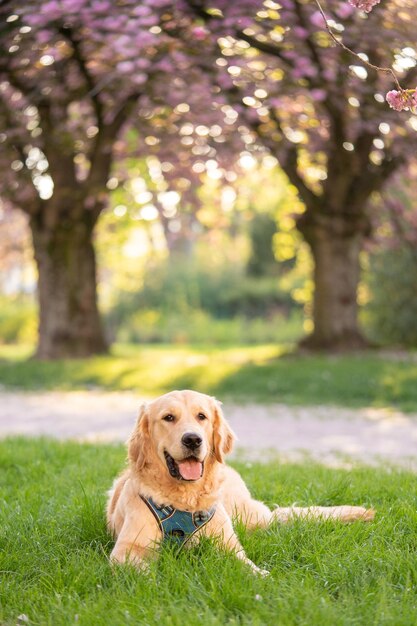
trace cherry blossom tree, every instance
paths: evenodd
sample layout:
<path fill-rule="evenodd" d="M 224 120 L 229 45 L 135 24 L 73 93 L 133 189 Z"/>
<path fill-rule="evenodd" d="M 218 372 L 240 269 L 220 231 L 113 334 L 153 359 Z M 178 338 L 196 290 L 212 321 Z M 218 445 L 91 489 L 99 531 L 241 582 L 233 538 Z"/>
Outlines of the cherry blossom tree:
<path fill-rule="evenodd" d="M 192 161 L 216 157 L 216 142 L 225 141 L 223 129 L 217 124 L 216 132 L 210 132 L 218 117 L 223 119 L 219 89 L 211 94 L 212 84 L 191 61 L 198 56 L 200 44 L 198 30 L 194 33 L 189 19 L 183 24 L 172 3 L 161 0 L 111 2 L 107 0 L 38 0 L 28 3 L 6 0 L 0 6 L 0 164 L 2 172 L 0 194 L 4 207 L 21 209 L 29 216 L 35 256 L 39 275 L 39 305 L 40 313 L 38 358 L 82 356 L 105 351 L 107 347 L 97 307 L 96 265 L 93 242 L 95 225 L 107 202 L 109 194 L 120 183 L 113 166 L 127 155 L 147 155 L 157 151 L 161 177 L 166 189 L 180 190 L 184 203 L 193 201 L 194 193 Z M 190 150 L 178 141 L 180 116 L 203 118 L 203 112 L 207 127 Z M 181 27 L 182 38 L 177 37 L 177 30 Z"/>
<path fill-rule="evenodd" d="M 336 0 L 328 0 L 325 4 L 326 23 L 316 2 L 304 0 L 266 0 L 262 4 L 247 2 L 237 4 L 224 1 L 187 0 L 187 5 L 215 37 L 218 44 L 217 66 L 221 73 L 219 79 L 240 119 L 257 136 L 257 142 L 277 158 L 305 205 L 305 212 L 297 221 L 297 227 L 310 247 L 314 261 L 314 330 L 304 343 L 309 347 L 323 349 L 348 349 L 365 346 L 366 342 L 358 326 L 357 290 L 360 274 L 360 255 L 365 237 L 370 236 L 369 201 L 373 193 L 382 190 L 392 174 L 413 156 L 417 120 L 409 110 L 400 114 L 386 105 L 385 94 L 393 85 L 392 67 L 401 82 L 388 96 L 388 103 L 398 109 L 413 109 L 417 76 L 414 24 L 417 17 L 417 7 L 412 0 L 386 0 L 372 11 L 375 0 L 353 0 L 352 5 Z"/>
<path fill-rule="evenodd" d="M 123 179 L 116 167 L 126 155 L 149 157 L 159 192 L 174 191 L 180 194 L 182 206 L 196 206 L 199 176 L 214 162 L 226 174 L 243 145 L 252 152 L 267 150 L 274 154 L 303 199 L 307 211 L 297 225 L 310 245 L 316 262 L 315 329 L 311 343 L 328 346 L 362 343 L 356 320 L 356 289 L 359 271 L 358 258 L 362 240 L 370 229 L 365 206 L 368 198 L 406 158 L 413 122 L 401 119 L 382 102 L 390 81 L 386 73 L 367 75 L 363 66 L 334 44 L 314 3 L 300 0 L 226 2 L 147 0 L 35 0 L 31 3 L 3 0 L 0 9 L 0 164 L 2 171 L 0 194 L 4 206 L 23 209 L 29 217 L 39 278 L 40 331 L 37 355 L 42 358 L 86 355 L 107 350 L 98 312 L 95 257 L 93 242 L 94 229 L 111 193 Z M 351 45 L 377 65 L 389 64 L 393 52 L 406 88 L 414 77 L 415 53 L 411 43 L 413 2 L 387 0 L 369 15 L 352 10 L 346 2 L 330 1 L 331 25 Z M 369 0 L 360 7 L 369 10 L 376 1 Z M 407 92 L 399 90 L 404 105 Z M 156 207 L 164 218 L 164 206 Z"/>

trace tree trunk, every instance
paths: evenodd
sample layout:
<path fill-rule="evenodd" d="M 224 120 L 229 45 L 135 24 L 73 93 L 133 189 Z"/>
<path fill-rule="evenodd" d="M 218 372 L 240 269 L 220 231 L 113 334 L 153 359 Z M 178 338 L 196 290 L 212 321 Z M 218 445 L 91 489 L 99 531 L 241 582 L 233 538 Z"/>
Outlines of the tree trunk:
<path fill-rule="evenodd" d="M 314 331 L 302 341 L 301 346 L 309 349 L 339 351 L 353 350 L 367 347 L 369 344 L 360 331 L 358 324 L 358 315 L 357 292 L 360 276 L 360 266 L 359 257 L 364 237 L 363 227 L 335 216 L 321 222 L 317 220 L 307 225 L 301 223 L 299 227 L 311 249 L 314 261 L 314 284 L 313 313 Z"/>
<path fill-rule="evenodd" d="M 39 274 L 38 287 L 39 313 L 39 336 L 36 356 L 41 359 L 78 358 L 106 352 L 107 346 L 100 319 L 97 305 L 95 253 L 92 240 L 93 226 L 89 224 L 85 215 L 79 213 L 77 217 L 59 218 L 47 226 L 44 220 L 33 218 L 31 224 L 35 258 Z"/>

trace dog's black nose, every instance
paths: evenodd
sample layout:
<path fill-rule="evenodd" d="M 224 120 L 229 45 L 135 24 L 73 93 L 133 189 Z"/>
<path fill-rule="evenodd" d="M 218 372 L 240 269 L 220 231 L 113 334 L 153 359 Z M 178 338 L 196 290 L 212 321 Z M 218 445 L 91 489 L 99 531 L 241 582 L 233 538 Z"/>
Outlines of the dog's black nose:
<path fill-rule="evenodd" d="M 185 433 L 182 438 L 182 444 L 188 448 L 192 450 L 194 450 L 198 448 L 202 443 L 202 439 L 198 434 L 194 433 L 190 432 L 192 433 Z"/>

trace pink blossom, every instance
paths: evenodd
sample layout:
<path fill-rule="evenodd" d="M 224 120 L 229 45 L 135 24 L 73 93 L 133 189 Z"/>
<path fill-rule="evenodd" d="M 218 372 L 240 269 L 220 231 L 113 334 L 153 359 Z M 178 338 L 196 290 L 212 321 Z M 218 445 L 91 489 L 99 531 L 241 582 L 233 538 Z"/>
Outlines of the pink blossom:
<path fill-rule="evenodd" d="M 76 14 L 80 11 L 85 8 L 85 4 L 84 0 L 60 0 L 60 10 L 62 15 L 67 12 L 70 14 Z"/>
<path fill-rule="evenodd" d="M 151 14 L 151 10 L 149 6 L 140 5 L 136 7 L 132 10 L 133 15 L 143 17 L 143 16 L 147 16 Z"/>
<path fill-rule="evenodd" d="M 122 61 L 117 64 L 117 70 L 123 73 L 129 73 L 135 70 L 135 64 L 131 61 Z"/>
<path fill-rule="evenodd" d="M 277 97 L 274 97 L 270 99 L 270 104 L 275 108 L 279 108 L 283 106 L 283 101 L 282 99 Z"/>
<path fill-rule="evenodd" d="M 170 8 L 172 3 L 171 4 L 171 0 L 152 0 L 152 8 L 155 9 L 166 8 Z"/>
<path fill-rule="evenodd" d="M 324 89 L 320 89 L 316 88 L 318 89 L 313 89 L 310 91 L 310 95 L 314 101 L 319 102 L 324 101 L 326 98 L 326 92 Z"/>
<path fill-rule="evenodd" d="M 293 32 L 296 37 L 300 39 L 307 39 L 309 35 L 308 31 L 304 28 L 300 26 L 296 26 L 293 28 Z"/>
<path fill-rule="evenodd" d="M 208 34 L 207 30 L 203 27 L 197 26 L 192 29 L 192 34 L 194 38 L 198 40 L 202 40 L 206 38 Z"/>
<path fill-rule="evenodd" d="M 413 90 L 399 90 L 401 91 L 393 90 L 389 91 L 386 95 L 386 100 L 391 108 L 398 111 L 408 110 L 417 106 L 417 89 Z"/>
<path fill-rule="evenodd" d="M 168 73 L 173 71 L 173 64 L 171 59 L 169 58 L 165 58 L 155 64 L 155 69 L 164 72 Z"/>
<path fill-rule="evenodd" d="M 151 63 L 149 59 L 145 58 L 140 58 L 135 61 L 136 67 L 141 70 L 148 69 Z"/>
<path fill-rule="evenodd" d="M 315 26 L 321 28 L 325 26 L 325 22 L 322 15 L 319 11 L 316 11 L 310 15 L 310 22 Z"/>
<path fill-rule="evenodd" d="M 403 99 L 400 91 L 394 90 L 390 90 L 386 95 L 386 100 L 391 108 L 398 111 L 402 111 L 404 107 L 403 104 Z"/>
<path fill-rule="evenodd" d="M 53 39 L 53 35 L 51 31 L 45 30 L 39 30 L 37 34 L 37 40 L 40 44 L 44 44 L 49 43 Z"/>
<path fill-rule="evenodd" d="M 33 27 L 40 26 L 44 26 L 45 21 L 45 17 L 42 14 L 39 13 L 35 14 L 26 15 L 24 19 L 25 19 L 25 23 L 28 24 Z"/>
<path fill-rule="evenodd" d="M 132 76 L 132 81 L 137 85 L 141 85 L 147 82 L 147 75 L 143 73 L 139 73 Z"/>
<path fill-rule="evenodd" d="M 350 4 L 356 8 L 357 8 L 366 12 L 370 12 L 373 8 L 375 5 L 379 4 L 380 0 L 349 0 Z"/>
<path fill-rule="evenodd" d="M 354 11 L 352 4 L 344 3 L 336 10 L 336 13 L 340 19 L 346 19 L 350 17 Z"/>
<path fill-rule="evenodd" d="M 253 26 L 253 18 L 251 17 L 239 17 L 237 20 L 237 24 L 239 27 L 239 28 L 243 30 L 244 29 Z"/>
<path fill-rule="evenodd" d="M 99 12 L 105 12 L 111 10 L 111 4 L 106 0 L 97 0 L 92 3 L 92 7 L 94 11 Z"/>
<path fill-rule="evenodd" d="M 52 0 L 52 1 L 45 3 L 42 7 L 42 11 L 46 14 L 60 14 L 61 10 L 61 8 L 59 4 L 56 0 Z"/>

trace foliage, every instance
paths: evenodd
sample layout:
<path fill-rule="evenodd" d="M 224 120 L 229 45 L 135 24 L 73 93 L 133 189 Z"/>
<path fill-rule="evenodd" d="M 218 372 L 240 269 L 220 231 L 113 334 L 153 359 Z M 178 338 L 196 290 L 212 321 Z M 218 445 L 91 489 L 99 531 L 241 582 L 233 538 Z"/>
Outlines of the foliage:
<path fill-rule="evenodd" d="M 194 61 L 201 44 L 192 31 L 192 23 L 176 21 L 178 17 L 171 14 L 172 4 L 166 0 L 146 0 L 139 8 L 134 0 L 116 6 L 105 0 L 93 3 L 83 0 L 37 1 L 26 5 L 11 1 L 2 7 L 1 47 L 2 51 L 0 114 L 6 132 L 1 133 L 3 178 L 1 185 L 1 198 L 33 215 L 61 211 L 52 198 L 65 198 L 65 190 L 71 187 L 72 197 L 94 221 L 105 206 L 109 190 L 118 186 L 118 178 L 109 179 L 114 159 L 127 154 L 149 156 L 156 145 L 162 157 L 174 157 L 170 138 L 178 146 L 178 128 L 175 124 L 186 112 L 190 123 L 197 112 L 212 124 L 222 118 L 221 110 L 207 105 L 207 93 L 211 102 L 223 103 L 211 88 L 206 76 Z M 213 157 L 216 153 L 213 136 L 208 133 L 200 138 L 201 154 Z M 176 170 L 175 180 L 184 175 L 187 158 L 192 158 L 194 153 L 182 151 L 184 171 Z M 123 133 L 133 126 L 136 130 L 134 136 Z M 179 185 L 185 193 L 190 185 L 183 182 Z M 200 86 L 190 92 L 190 84 Z M 161 133 L 165 141 L 159 146 Z M 168 167 L 164 176 L 170 178 Z M 194 173 L 189 166 L 189 177 Z M 212 142 L 211 148 L 203 148 Z"/>
<path fill-rule="evenodd" d="M 240 7 L 241 14 L 245 16 L 245 27 L 240 27 L 226 11 L 224 15 L 207 11 L 204 2 L 189 2 L 197 14 L 205 18 L 207 27 L 214 36 L 223 35 L 218 41 L 219 49 L 226 58 L 220 65 L 229 71 L 229 89 L 224 76 L 222 86 L 244 123 L 255 133 L 258 143 L 276 156 L 311 213 L 319 213 L 337 206 L 338 210 L 366 202 L 372 190 L 381 186 L 387 176 L 411 154 L 409 139 L 414 136 L 415 119 L 409 114 L 407 123 L 385 105 L 382 94 L 390 79 L 385 72 L 369 74 L 365 60 L 377 57 L 379 64 L 391 64 L 391 55 L 397 55 L 394 66 L 408 84 L 414 80 L 415 55 L 411 16 L 415 10 L 415 4 L 408 0 L 401 0 L 402 13 L 392 20 L 398 3 L 388 1 L 367 17 L 339 0 L 330 0 L 326 3 L 333 27 L 342 35 L 347 44 L 360 50 L 363 59 L 349 57 L 344 49 L 336 45 L 328 32 L 323 31 L 324 22 L 315 3 L 287 0 L 280 6 L 265 6 L 256 11 L 252 2 L 245 2 Z M 351 178 L 348 185 L 345 179 L 349 169 Z M 352 62 L 347 72 L 346 63 Z M 230 11 L 239 16 L 235 8 Z"/>
<path fill-rule="evenodd" d="M 397 55 L 395 66 L 406 84 L 413 79 L 415 60 L 412 25 L 415 7 L 411 0 L 401 0 L 401 12 L 391 0 L 368 16 L 337 0 L 328 0 L 333 30 L 342 31 L 349 46 L 358 43 L 362 57 L 346 71 L 350 58 L 323 28 L 324 24 L 315 4 L 298 0 L 230 3 L 183 0 L 173 4 L 165 0 L 127 1 L 113 6 L 108 0 L 38 0 L 27 5 L 13 1 L 2 4 L 0 120 L 5 129 L 0 135 L 3 176 L 0 191 L 3 203 L 22 209 L 30 215 L 39 270 L 48 276 L 55 290 L 69 282 L 56 299 L 48 298 L 51 288 L 41 279 L 40 304 L 42 333 L 52 332 L 38 352 L 50 357 L 75 351 L 105 350 L 95 303 L 94 253 L 91 247 L 92 231 L 108 200 L 109 192 L 123 186 L 134 197 L 149 197 L 139 211 L 141 218 L 158 217 L 170 250 L 194 240 L 202 225 L 199 187 L 202 177 L 211 175 L 227 187 L 236 180 L 239 158 L 272 154 L 280 163 L 306 205 L 306 212 L 297 223 L 310 245 L 316 227 L 332 235 L 338 230 L 364 234 L 369 227 L 365 207 L 368 198 L 409 155 L 410 138 L 415 130 L 412 117 L 406 122 L 382 103 L 387 80 L 385 72 L 369 76 L 362 65 L 375 56 L 379 63 L 391 63 L 387 48 Z M 129 180 L 125 161 L 139 156 L 145 185 L 141 191 Z M 85 281 L 78 292 L 91 294 L 84 300 L 70 297 L 81 278 Z M 357 7 L 371 8 L 372 2 L 356 2 Z M 62 267 L 52 259 L 52 250 L 60 257 Z M 84 238 L 77 252 L 75 243 L 82 232 Z M 87 271 L 67 271 L 88 266 Z M 67 305 L 54 309 L 57 301 Z M 341 294 L 353 302 L 352 294 Z"/>
<path fill-rule="evenodd" d="M 166 313 L 178 313 L 185 316 L 193 309 L 206 311 L 214 317 L 229 318 L 239 314 L 247 317 L 266 316 L 275 312 L 288 312 L 293 306 L 291 296 L 279 288 L 279 281 L 275 278 L 254 278 L 246 276 L 244 267 L 234 266 L 223 267 L 219 264 L 212 264 L 194 259 L 178 259 L 176 263 L 151 263 L 146 270 L 141 289 L 137 291 L 115 294 L 114 298 L 116 303 L 113 310 L 114 319 L 119 323 L 123 323 L 123 317 L 130 313 L 156 309 Z"/>
<path fill-rule="evenodd" d="M 0 346 L 0 383 L 7 389 L 44 390 L 56 389 L 71 390 L 94 388 L 112 390 L 132 390 L 138 395 L 155 396 L 177 388 L 192 388 L 236 402 L 276 402 L 297 405 L 321 404 L 354 407 L 381 407 L 417 413 L 417 362 L 414 354 L 361 354 L 346 356 L 298 356 L 291 352 L 291 344 L 275 345 L 257 346 L 231 346 L 220 348 L 212 345 L 188 346 L 115 345 L 111 355 L 84 360 L 64 360 L 38 363 L 27 359 L 31 352 L 30 348 L 11 346 Z"/>
<path fill-rule="evenodd" d="M 394 178 L 392 183 L 383 195 L 375 195 L 373 205 L 374 236 L 368 247 L 369 261 L 367 271 L 364 317 L 368 325 L 370 333 L 374 340 L 383 344 L 391 343 L 412 346 L 417 346 L 417 295 L 416 291 L 417 277 L 417 213 L 415 208 L 417 163 L 413 160 L 408 167 L 401 170 Z"/>
<path fill-rule="evenodd" d="M 183 314 L 177 311 L 171 313 L 148 309 L 132 314 L 124 321 L 116 335 L 117 341 L 129 343 L 202 344 L 209 346 L 245 345 L 270 343 L 295 342 L 302 336 L 302 322 L 300 313 L 294 313 L 288 318 L 279 313 L 266 318 L 259 317 L 249 318 L 242 315 L 238 315 L 232 318 L 214 318 L 204 310 L 192 309 Z"/>
<path fill-rule="evenodd" d="M 97 309 L 94 250 L 92 244 L 93 230 L 108 200 L 109 191 L 116 188 L 124 174 L 112 172 L 115 162 L 127 154 L 152 155 L 152 146 L 159 146 L 160 161 L 149 161 L 149 168 L 158 179 L 155 168 L 169 180 L 173 156 L 182 155 L 171 177 L 182 192 L 184 204 L 195 198 L 191 164 L 202 156 L 217 157 L 216 147 L 230 135 L 229 126 L 221 127 L 223 98 L 213 88 L 207 76 L 195 62 L 200 45 L 192 29 L 192 20 L 183 21 L 171 13 L 172 3 L 162 0 L 145 1 L 138 6 L 134 0 L 113 4 L 107 0 L 92 2 L 85 0 L 37 1 L 26 5 L 15 1 L 0 4 L 0 124 L 4 130 L 0 135 L 0 165 L 3 173 L 0 182 L 1 209 L 18 208 L 29 214 L 39 275 L 40 338 L 37 355 L 43 358 L 98 353 L 107 349 Z M 189 123 L 197 119 L 217 128 L 221 133 L 208 131 L 201 135 L 197 150 L 179 150 L 179 124 L 185 112 Z M 238 135 L 234 134 L 228 145 L 241 144 Z M 196 83 L 201 89 L 191 89 Z"/>
<path fill-rule="evenodd" d="M 393 71 L 371 72 L 368 64 L 392 66 L 391 54 L 396 56 L 393 66 L 407 86 L 415 87 L 416 54 L 412 24 L 416 9 L 413 0 L 387 1 L 370 14 L 364 14 L 337 0 L 326 1 L 327 25 L 315 2 L 288 0 L 281 3 L 265 2 L 256 12 L 250 1 L 239 5 L 246 18 L 244 26 L 236 26 L 227 11 L 213 13 L 211 3 L 189 0 L 189 4 L 204 21 L 209 32 L 216 37 L 218 54 L 222 53 L 221 67 L 227 69 L 229 76 L 219 78 L 229 101 L 256 139 L 250 151 L 265 149 L 277 159 L 305 205 L 305 211 L 297 220 L 297 227 L 310 247 L 315 260 L 313 313 L 314 325 L 312 334 L 303 345 L 318 349 L 349 349 L 367 345 L 358 328 L 356 300 L 359 275 L 359 254 L 362 242 L 370 232 L 369 201 L 373 192 L 381 189 L 393 173 L 413 157 L 412 141 L 417 125 L 412 112 L 405 113 L 403 118 L 385 104 L 384 96 Z M 349 48 L 360 52 L 355 57 L 348 52 Z M 359 6 L 371 8 L 370 3 L 355 3 Z"/>
<path fill-rule="evenodd" d="M 25 615 L 30 623 L 60 626 L 78 623 L 82 626 L 133 623 L 167 626 L 181 626 L 186 621 L 211 626 L 269 624 L 343 626 L 376 624 L 406 626 L 415 612 L 417 574 L 413 546 L 417 540 L 415 476 L 408 472 L 357 467 L 348 471 L 325 468 L 319 465 L 236 464 L 255 496 L 280 505 L 343 504 L 373 505 L 377 511 L 376 521 L 368 524 L 358 522 L 350 525 L 304 521 L 252 533 L 240 532 L 242 542 L 249 557 L 272 572 L 267 579 L 256 578 L 236 558 L 219 551 L 209 542 L 177 556 L 165 548 L 147 577 L 127 567 L 111 568 L 107 559 L 113 543 L 105 528 L 104 514 L 105 494 L 124 462 L 125 450 L 122 446 L 59 443 L 46 440 L 10 439 L 0 444 L 0 540 L 1 544 L 0 619 L 3 624 L 15 624 L 19 615 Z"/>
<path fill-rule="evenodd" d="M 104 279 L 102 293 L 107 310 L 107 321 L 113 335 L 124 341 L 136 340 L 167 341 L 181 337 L 195 342 L 218 341 L 229 333 L 234 341 L 272 341 L 282 336 L 282 321 L 278 315 L 287 315 L 306 301 L 299 296 L 306 283 L 310 267 L 304 253 L 296 259 L 297 252 L 302 246 L 293 231 L 294 214 L 303 211 L 293 188 L 271 158 L 265 159 L 260 167 L 246 157 L 245 163 L 246 173 L 238 176 L 229 191 L 234 190 L 232 204 L 222 205 L 217 202 L 223 190 L 208 176 L 199 189 L 203 206 L 197 215 L 201 228 L 196 243 L 187 254 L 167 253 L 154 221 L 137 220 L 137 208 L 118 192 L 114 202 L 126 202 L 105 213 L 98 229 L 97 246 Z M 275 269 L 272 276 L 247 276 L 248 237 L 254 221 L 268 221 L 264 235 L 267 239 L 268 263 Z M 236 323 L 223 321 L 236 316 L 240 318 Z M 274 315 L 279 326 L 273 329 Z"/>
<path fill-rule="evenodd" d="M 383 344 L 399 344 L 417 347 L 417 259 L 410 247 L 398 247 L 393 249 L 380 251 L 371 255 L 368 287 L 370 291 L 370 300 L 366 308 L 365 315 L 372 334 L 375 340 Z"/>
<path fill-rule="evenodd" d="M 279 268 L 273 250 L 273 241 L 277 229 L 276 220 L 271 216 L 266 213 L 255 214 L 251 221 L 249 229 L 249 234 L 251 246 L 251 253 L 248 261 L 247 268 L 248 274 L 254 276 L 277 275 Z"/>
<path fill-rule="evenodd" d="M 32 299 L 23 297 L 13 299 L 4 297 L 0 297 L 0 343 L 32 343 L 35 341 L 37 328 L 36 313 L 36 308 Z"/>
<path fill-rule="evenodd" d="M 251 254 L 251 230 L 256 223 L 265 222 L 258 253 L 267 254 L 269 263 L 274 266 L 274 273 L 286 278 L 284 290 L 292 294 L 293 284 L 287 272 L 296 265 L 302 264 L 304 269 L 297 268 L 297 288 L 308 278 L 311 268 L 306 259 L 306 247 L 298 254 L 303 246 L 300 236 L 295 229 L 295 217 L 303 212 L 304 208 L 293 188 L 273 157 L 265 156 L 259 163 L 246 153 L 240 160 L 242 169 L 226 187 L 217 178 L 218 170 L 206 172 L 198 191 L 201 205 L 195 216 L 198 224 L 187 251 L 179 251 L 173 244 L 174 231 L 169 236 L 161 226 L 158 216 L 147 212 L 152 188 L 146 175 L 144 164 L 140 161 L 127 161 L 128 183 L 111 194 L 111 207 L 104 212 L 97 228 L 96 241 L 101 281 L 101 294 L 104 307 L 110 306 L 116 299 L 115 292 L 136 291 L 143 287 L 145 270 L 148 265 L 147 283 L 151 282 L 153 269 L 160 275 L 159 264 L 167 263 L 171 266 L 178 266 L 175 283 L 184 280 L 189 281 L 195 267 L 199 276 L 222 287 L 221 276 L 224 271 L 231 279 L 235 274 L 241 285 L 243 268 Z M 180 208 L 171 207 L 173 223 L 178 219 Z"/>
<path fill-rule="evenodd" d="M 227 154 L 228 160 L 237 146 L 254 144 L 247 131 L 254 130 L 270 151 L 271 147 L 257 121 L 272 128 L 271 138 L 281 152 L 291 142 L 293 150 L 299 141 L 284 132 L 279 123 L 272 129 L 274 117 L 288 110 L 289 118 L 283 120 L 283 129 L 294 122 L 286 92 L 294 93 L 295 113 L 301 96 L 318 117 L 329 114 L 326 99 L 333 100 L 335 94 L 324 95 L 329 84 L 346 76 L 344 50 L 333 45 L 314 4 L 289 1 L 279 9 L 247 0 L 238 7 L 219 2 L 207 10 L 204 2 L 181 2 L 180 13 L 168 1 L 144 2 L 140 8 L 131 0 L 116 8 L 106 0 L 91 4 L 85 0 L 37 1 L 28 6 L 8 1 L 3 14 L 2 44 L 5 54 L 0 70 L 4 79 L 0 109 L 8 131 L 1 135 L 6 176 L 2 196 L 32 214 L 45 209 L 38 199 L 48 200 L 65 183 L 70 183 L 95 218 L 104 206 L 108 190 L 118 186 L 117 176 L 107 185 L 113 158 L 128 153 L 155 158 L 147 161 L 151 180 L 167 180 L 168 186 L 194 198 L 192 181 Z M 361 41 L 361 53 L 367 54 L 378 46 L 379 59 L 384 58 L 388 35 L 394 53 L 407 44 L 406 18 L 397 25 L 390 22 L 383 39 L 376 24 L 385 23 L 396 6 L 392 1 L 365 19 L 343 2 L 334 0 L 329 4 L 336 20 L 342 20 L 347 28 L 347 36 Z M 303 136 L 300 141 L 320 136 L 313 124 L 297 131 Z M 238 129 L 243 141 L 232 142 L 237 113 L 247 125 Z M 366 92 L 361 75 L 357 72 L 348 88 Z M 52 157 L 65 159 L 68 171 L 60 176 Z M 354 124 L 359 122 L 358 111 L 346 109 L 347 100 L 343 108 Z M 119 136 L 125 125 L 139 132 L 127 134 L 125 144 Z M 410 52 L 407 63 L 399 64 L 399 72 L 410 67 L 413 56 Z M 226 102 L 230 89 L 236 94 L 231 108 Z M 363 102 L 364 114 L 369 123 L 369 102 Z M 195 23 L 203 18 L 211 31 Z M 319 169 L 323 165 L 320 145 L 318 149 Z M 404 12 L 412 6 L 404 0 Z M 155 198 L 157 211 L 164 211 Z M 370 90 L 379 88 L 374 80 Z M 222 63 L 214 62 L 220 53 Z M 378 108 L 379 115 L 390 114 Z"/>

